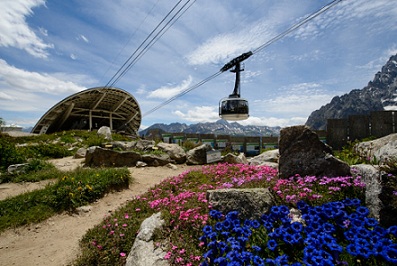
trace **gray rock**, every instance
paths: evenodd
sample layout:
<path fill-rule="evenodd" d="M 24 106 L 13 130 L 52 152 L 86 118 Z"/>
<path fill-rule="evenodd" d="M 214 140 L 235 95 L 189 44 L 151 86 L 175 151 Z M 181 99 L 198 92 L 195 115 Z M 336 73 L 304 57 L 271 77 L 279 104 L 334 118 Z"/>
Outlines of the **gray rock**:
<path fill-rule="evenodd" d="M 161 218 L 161 213 L 159 212 L 144 220 L 141 225 L 139 231 L 132 248 L 127 258 L 125 266 L 165 266 L 169 265 L 167 261 L 163 259 L 166 254 L 160 247 L 155 247 L 153 240 L 153 234 L 156 229 L 161 229 L 164 223 L 164 222 Z"/>
<path fill-rule="evenodd" d="M 259 219 L 261 215 L 265 213 L 269 210 L 271 206 L 275 205 L 274 199 L 268 188 L 255 188 L 251 189 L 230 189 L 208 190 L 207 193 L 208 204 L 214 207 L 212 208 L 220 211 L 225 214 L 231 211 L 238 211 L 241 219 Z"/>
<path fill-rule="evenodd" d="M 86 155 L 85 162 L 86 165 L 92 167 L 100 167 L 104 166 L 109 167 L 122 167 L 126 166 L 126 167 L 130 166 L 131 167 L 136 166 L 137 161 L 142 161 L 142 156 L 138 153 L 131 151 L 122 152 L 110 150 L 111 149 L 106 149 L 96 146 L 88 148 Z"/>
<path fill-rule="evenodd" d="M 317 134 L 305 126 L 294 126 L 285 128 L 280 131 L 279 150 L 280 155 L 279 162 L 279 174 L 280 178 L 288 178 L 297 174 L 304 176 L 327 176 L 331 177 L 342 176 L 350 176 L 350 166 L 346 163 L 333 156 L 331 148 L 322 142 L 320 140 Z"/>
<path fill-rule="evenodd" d="M 248 164 L 248 161 L 244 154 L 245 153 L 241 153 L 237 156 L 231 153 L 228 153 L 223 157 L 223 161 L 232 164 Z"/>
<path fill-rule="evenodd" d="M 279 156 L 279 150 L 277 149 L 273 150 L 266 151 L 250 159 L 249 160 L 249 164 L 252 165 L 264 165 L 268 162 L 274 163 L 278 164 Z"/>
<path fill-rule="evenodd" d="M 136 142 L 137 141 L 114 141 L 111 143 L 114 149 L 117 149 L 125 151 L 131 150 L 135 148 Z"/>
<path fill-rule="evenodd" d="M 182 147 L 181 147 L 177 144 L 170 144 L 161 142 L 157 144 L 157 147 L 161 150 L 167 153 L 170 157 L 173 160 L 178 164 L 182 164 L 186 162 L 186 153 Z"/>
<path fill-rule="evenodd" d="M 173 170 L 177 170 L 178 168 L 175 164 L 169 163 L 165 166 Z"/>
<path fill-rule="evenodd" d="M 168 154 L 144 154 L 140 157 L 142 157 L 142 161 L 144 162 L 149 166 L 155 166 L 155 167 L 159 166 L 163 166 L 173 162 Z"/>
<path fill-rule="evenodd" d="M 195 148 L 188 151 L 187 153 L 187 157 L 186 164 L 191 165 L 202 165 L 206 164 L 206 155 L 207 151 L 210 151 L 214 149 L 210 145 L 206 143 L 207 144 L 203 144 Z"/>
<path fill-rule="evenodd" d="M 17 164 L 9 165 L 7 169 L 8 174 L 17 174 L 24 173 L 26 172 L 26 168 L 27 168 L 29 164 L 28 163 L 25 163 L 21 164 Z"/>
<path fill-rule="evenodd" d="M 135 145 L 135 149 L 142 151 L 148 151 L 153 150 L 153 148 L 155 145 L 155 141 L 153 140 L 143 140 L 141 139 L 137 141 Z"/>
<path fill-rule="evenodd" d="M 366 164 L 360 164 L 358 165 L 353 165 L 351 170 L 354 175 L 358 175 L 362 177 L 362 181 L 366 184 L 365 191 L 365 204 L 368 208 L 370 210 L 371 216 L 379 220 L 380 216 L 379 215 L 382 205 L 379 196 L 381 192 L 382 188 L 380 179 L 380 175 L 379 168 L 372 165 Z"/>
<path fill-rule="evenodd" d="M 136 167 L 139 168 L 146 167 L 147 165 L 147 163 L 140 161 L 139 161 L 136 163 Z"/>
<path fill-rule="evenodd" d="M 383 163 L 390 160 L 395 160 L 397 157 L 397 133 L 391 134 L 387 136 L 370 141 L 363 142 L 359 143 L 354 146 L 354 150 L 362 157 L 370 161 L 379 163 Z"/>
<path fill-rule="evenodd" d="M 81 158 L 85 158 L 86 152 L 87 154 L 87 149 L 85 148 L 79 148 L 74 155 L 73 158 L 77 159 Z"/>
<path fill-rule="evenodd" d="M 105 140 L 107 140 L 111 141 L 112 139 L 111 129 L 110 128 L 106 126 L 103 126 L 98 129 L 97 133 L 99 136 L 103 136 Z"/>

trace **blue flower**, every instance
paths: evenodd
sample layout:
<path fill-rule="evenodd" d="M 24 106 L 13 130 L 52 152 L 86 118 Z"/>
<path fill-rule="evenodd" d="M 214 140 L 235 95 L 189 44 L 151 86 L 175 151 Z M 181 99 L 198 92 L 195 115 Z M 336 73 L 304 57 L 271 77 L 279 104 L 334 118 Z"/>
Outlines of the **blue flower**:
<path fill-rule="evenodd" d="M 293 222 L 291 225 L 291 229 L 295 232 L 301 232 L 303 228 L 303 225 L 299 222 Z"/>
<path fill-rule="evenodd" d="M 365 220 L 365 225 L 368 227 L 372 228 L 378 225 L 378 221 L 377 220 L 373 218 L 369 218 L 365 217 L 364 222 Z"/>
<path fill-rule="evenodd" d="M 264 260 L 258 256 L 254 256 L 252 260 L 253 264 L 253 265 L 260 266 L 265 265 L 264 262 Z"/>
<path fill-rule="evenodd" d="M 218 220 L 222 218 L 222 213 L 220 211 L 216 210 L 211 210 L 209 213 L 212 218 Z"/>
<path fill-rule="evenodd" d="M 385 247 L 381 254 L 386 261 L 395 264 L 397 264 L 397 249 L 394 244 L 393 246 Z"/>
<path fill-rule="evenodd" d="M 366 246 L 358 246 L 356 250 L 357 250 L 357 255 L 363 257 L 364 259 L 368 259 L 372 254 L 371 250 Z"/>
<path fill-rule="evenodd" d="M 212 232 L 212 226 L 206 225 L 205 227 L 204 225 L 203 231 L 205 235 L 207 235 Z"/>
<path fill-rule="evenodd" d="M 274 251 L 278 245 L 277 243 L 274 239 L 270 239 L 267 243 L 267 248 L 268 246 L 269 250 Z"/>
<path fill-rule="evenodd" d="M 357 212 L 360 217 L 365 217 L 369 214 L 369 210 L 368 208 L 363 206 L 360 206 L 356 208 L 356 214 Z"/>
<path fill-rule="evenodd" d="M 222 231 L 223 229 L 223 223 L 221 222 L 217 222 L 215 225 L 215 229 L 218 231 Z"/>
<path fill-rule="evenodd" d="M 357 247 L 355 244 L 349 244 L 346 248 L 347 252 L 352 255 L 355 256 L 359 255 L 358 254 Z"/>
<path fill-rule="evenodd" d="M 297 207 L 301 212 L 305 212 L 308 208 L 309 206 L 305 201 L 301 200 L 302 201 L 297 202 Z"/>
<path fill-rule="evenodd" d="M 392 236 L 397 237 L 397 225 L 392 225 L 394 226 L 390 226 L 387 230 L 388 233 L 394 235 Z"/>
<path fill-rule="evenodd" d="M 225 260 L 227 259 L 223 257 L 219 257 L 215 259 L 214 262 L 215 263 L 219 265 L 220 266 L 227 266 L 228 264 L 227 260 Z"/>
<path fill-rule="evenodd" d="M 236 211 L 231 211 L 226 215 L 226 219 L 234 220 L 238 219 L 238 212 Z"/>
<path fill-rule="evenodd" d="M 260 227 L 260 223 L 256 220 L 253 220 L 251 223 L 251 227 L 255 229 L 258 229 Z"/>

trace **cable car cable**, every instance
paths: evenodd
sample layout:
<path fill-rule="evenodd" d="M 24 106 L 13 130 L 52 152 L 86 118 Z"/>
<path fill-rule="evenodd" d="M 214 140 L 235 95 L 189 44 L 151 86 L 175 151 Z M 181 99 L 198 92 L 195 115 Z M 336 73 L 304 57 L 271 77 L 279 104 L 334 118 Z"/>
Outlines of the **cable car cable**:
<path fill-rule="evenodd" d="M 235 66 L 238 63 L 240 63 L 248 58 L 254 54 L 265 48 L 284 37 L 293 31 L 299 28 L 305 24 L 331 8 L 344 0 L 334 0 L 308 16 L 299 22 L 295 24 L 280 34 L 273 38 L 268 41 L 252 51 L 247 52 L 233 59 L 226 64 L 216 73 L 210 76 L 196 84 L 188 88 L 176 95 L 143 114 L 142 117 L 146 116 L 150 114 L 168 104 L 178 98 L 197 88 Z"/>
<path fill-rule="evenodd" d="M 119 69 L 112 77 L 109 81 L 105 86 L 106 87 L 110 87 L 114 85 L 121 77 L 125 75 L 127 71 L 131 68 L 133 63 L 137 61 L 137 57 L 135 57 L 130 63 L 130 61 L 138 52 L 160 27 L 174 11 L 177 7 L 182 1 L 183 0 L 180 0 L 167 14 L 158 24 L 138 47 L 124 63 Z M 175 23 L 175 19 L 176 15 L 180 13 L 187 3 L 191 1 L 192 0 L 188 0 L 176 13 L 166 24 L 152 39 L 150 42 L 151 44 L 158 37 L 160 33 L 162 33 L 167 26 L 171 23 Z M 142 49 L 144 49 L 143 51 L 147 50 L 149 46 L 147 45 Z M 142 55 L 142 51 L 141 51 L 139 55 Z M 180 16 L 176 18 L 179 20 Z M 187 8 L 190 8 L 191 4 L 190 6 Z"/>
<path fill-rule="evenodd" d="M 102 78 L 104 78 L 110 70 L 111 67 L 119 57 L 131 40 L 140 29 L 147 19 L 152 13 L 155 8 L 160 0 L 157 0 L 157 1 L 151 8 L 139 25 L 140 26 L 136 27 L 134 32 L 129 36 L 128 40 L 124 45 L 120 51 L 118 53 L 116 57 L 114 57 L 111 63 L 103 75 Z"/>
<path fill-rule="evenodd" d="M 193 5 L 196 0 L 193 1 L 187 9 L 183 10 L 186 6 L 191 0 L 188 0 L 182 7 L 182 8 L 177 11 L 177 12 L 161 29 L 150 41 L 138 54 L 128 65 L 117 78 L 113 81 L 112 86 L 120 80 L 135 64 L 155 43 L 159 40 L 184 13 Z M 175 17 L 180 13 L 181 13 L 176 20 Z"/>
<path fill-rule="evenodd" d="M 305 24 L 328 10 L 339 3 L 344 0 L 335 0 L 324 6 L 315 12 L 311 14 L 296 24 L 295 24 L 280 34 L 268 41 L 252 51 L 253 55 L 254 54 L 265 48 L 284 37 L 293 31 L 297 29 Z"/>

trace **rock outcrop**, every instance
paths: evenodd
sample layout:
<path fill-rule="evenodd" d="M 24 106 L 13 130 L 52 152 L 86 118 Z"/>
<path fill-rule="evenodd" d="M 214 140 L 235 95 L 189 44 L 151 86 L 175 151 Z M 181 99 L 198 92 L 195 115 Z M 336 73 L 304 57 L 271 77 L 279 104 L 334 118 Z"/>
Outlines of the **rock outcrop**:
<path fill-rule="evenodd" d="M 349 165 L 333 156 L 331 148 L 322 142 L 320 140 L 317 134 L 311 130 L 306 126 L 294 126 L 285 128 L 280 131 L 279 150 L 280 155 L 279 160 L 279 176 L 282 178 L 288 178 L 297 174 L 304 176 L 335 176 L 350 176 L 350 169 Z"/>
<path fill-rule="evenodd" d="M 206 164 L 206 159 L 207 151 L 210 151 L 214 149 L 208 144 L 203 144 L 201 145 L 188 151 L 187 154 L 187 159 L 186 163 L 189 165 L 201 165 Z"/>
<path fill-rule="evenodd" d="M 86 166 L 95 167 L 123 167 L 125 166 L 134 167 L 138 161 L 142 161 L 142 157 L 139 153 L 131 151 L 122 152 L 109 149 L 102 148 L 97 146 L 93 146 L 88 149 L 86 154 L 85 163 Z"/>
<path fill-rule="evenodd" d="M 167 266 L 170 264 L 163 258 L 166 254 L 160 247 L 156 247 L 153 242 L 153 237 L 155 229 L 161 229 L 165 221 L 161 219 L 161 213 L 159 212 L 144 220 L 141 225 L 139 231 L 132 248 L 127 258 L 125 266 Z"/>
<path fill-rule="evenodd" d="M 177 144 L 170 144 L 161 142 L 156 145 L 156 147 L 168 154 L 170 158 L 176 162 L 178 164 L 182 164 L 186 162 L 186 153 L 182 147 L 181 147 Z"/>
<path fill-rule="evenodd" d="M 244 154 L 245 153 L 240 153 L 239 155 L 235 155 L 231 153 L 229 153 L 225 155 L 223 159 L 223 162 L 226 162 L 232 164 L 248 164 L 248 161 Z"/>
<path fill-rule="evenodd" d="M 220 211 L 225 214 L 231 211 L 238 211 L 241 219 L 259 219 L 261 215 L 267 212 L 275 203 L 274 199 L 268 188 L 255 188 L 251 189 L 229 189 L 207 190 L 207 196 L 208 202 L 212 207 L 212 208 Z"/>

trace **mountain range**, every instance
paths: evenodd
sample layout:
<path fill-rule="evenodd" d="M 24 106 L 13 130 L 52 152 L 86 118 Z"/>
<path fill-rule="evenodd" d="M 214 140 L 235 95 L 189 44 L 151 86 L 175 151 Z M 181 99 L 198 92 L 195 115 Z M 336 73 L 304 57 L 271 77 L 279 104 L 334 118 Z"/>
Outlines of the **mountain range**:
<path fill-rule="evenodd" d="M 330 102 L 319 109 L 311 113 L 307 120 L 306 125 L 315 130 L 326 130 L 327 119 L 336 119 L 347 118 L 351 115 L 368 115 L 373 111 L 380 111 L 397 110 L 397 55 L 393 55 L 376 75 L 373 80 L 368 83 L 369 84 L 362 89 L 357 89 L 341 96 L 335 96 Z"/>
<path fill-rule="evenodd" d="M 157 123 L 139 132 L 139 136 L 149 136 L 155 132 L 156 134 L 161 133 L 176 133 L 209 134 L 223 135 L 246 136 L 278 136 L 280 131 L 281 127 L 255 126 L 243 126 L 238 123 L 234 122 L 230 123 L 227 121 L 222 119 L 215 122 L 200 123 L 188 125 L 184 123 L 173 123 L 169 124 Z"/>

